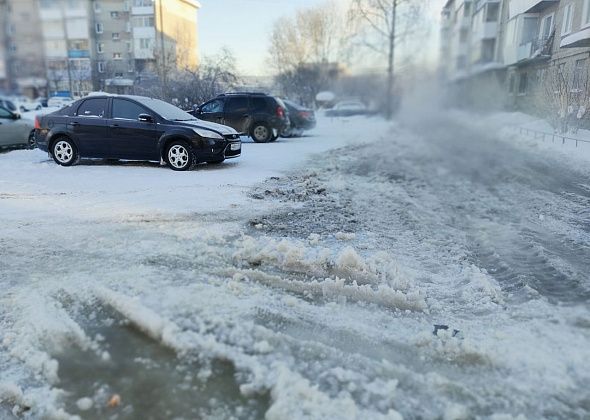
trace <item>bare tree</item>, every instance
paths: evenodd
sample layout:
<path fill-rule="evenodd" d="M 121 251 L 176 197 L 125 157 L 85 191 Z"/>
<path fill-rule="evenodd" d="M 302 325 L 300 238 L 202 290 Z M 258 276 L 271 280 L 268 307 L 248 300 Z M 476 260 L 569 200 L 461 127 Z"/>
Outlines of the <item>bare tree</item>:
<path fill-rule="evenodd" d="M 269 52 L 270 58 L 270 63 L 277 73 L 276 81 L 285 95 L 297 97 L 301 101 L 311 104 L 319 90 L 327 88 L 331 81 L 338 76 L 339 63 L 346 59 L 347 29 L 341 7 L 334 2 L 327 2 L 319 6 L 299 10 L 293 17 L 286 17 L 278 20 L 275 24 L 272 32 Z"/>
<path fill-rule="evenodd" d="M 538 97 L 537 104 L 541 112 L 548 120 L 556 131 L 562 134 L 570 132 L 575 132 L 588 121 L 589 116 L 588 109 L 590 105 L 590 73 L 586 63 L 573 65 L 565 62 L 557 61 L 556 63 L 544 71 L 541 77 L 541 93 Z"/>
<path fill-rule="evenodd" d="M 359 44 L 378 54 L 386 57 L 387 63 L 387 74 L 385 106 L 385 114 L 387 118 L 392 118 L 394 103 L 393 93 L 395 82 L 395 67 L 396 47 L 419 28 L 421 23 L 421 14 L 424 4 L 423 0 L 353 0 L 349 14 L 351 25 L 356 26 L 357 30 L 356 39 Z"/>

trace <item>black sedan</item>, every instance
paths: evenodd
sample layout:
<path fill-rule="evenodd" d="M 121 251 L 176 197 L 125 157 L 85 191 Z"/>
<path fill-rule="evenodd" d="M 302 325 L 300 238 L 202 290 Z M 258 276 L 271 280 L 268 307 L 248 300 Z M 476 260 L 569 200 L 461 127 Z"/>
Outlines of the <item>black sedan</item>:
<path fill-rule="evenodd" d="M 164 162 L 173 170 L 184 171 L 201 162 L 220 163 L 226 159 L 238 157 L 241 153 L 241 142 L 238 133 L 232 128 L 218 124 L 202 121 L 172 105 L 160 100 L 138 96 L 108 95 L 87 96 L 56 112 L 35 119 L 35 136 L 37 145 L 40 149 L 48 152 L 59 165 L 66 166 L 74 165 L 82 158 L 93 158 L 156 161 Z"/>
<path fill-rule="evenodd" d="M 301 136 L 303 132 L 315 128 L 316 122 L 315 112 L 312 110 L 304 107 L 290 100 L 283 100 L 287 108 L 290 121 L 290 125 L 283 130 L 281 134 L 282 137 L 292 137 Z"/>

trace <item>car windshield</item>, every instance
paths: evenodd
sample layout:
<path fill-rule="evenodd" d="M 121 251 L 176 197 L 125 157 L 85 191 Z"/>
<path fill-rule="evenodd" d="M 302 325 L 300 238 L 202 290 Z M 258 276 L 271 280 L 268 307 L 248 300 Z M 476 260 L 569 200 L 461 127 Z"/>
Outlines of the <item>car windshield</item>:
<path fill-rule="evenodd" d="M 156 99 L 144 98 L 139 99 L 139 101 L 151 109 L 158 114 L 163 118 L 172 121 L 193 121 L 197 120 L 195 117 L 175 106 L 160 100 Z"/>

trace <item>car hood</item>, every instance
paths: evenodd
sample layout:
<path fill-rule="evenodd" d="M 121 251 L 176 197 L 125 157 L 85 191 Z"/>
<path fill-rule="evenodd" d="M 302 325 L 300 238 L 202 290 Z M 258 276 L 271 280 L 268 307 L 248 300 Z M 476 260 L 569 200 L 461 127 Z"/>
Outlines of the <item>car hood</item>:
<path fill-rule="evenodd" d="M 182 124 L 190 127 L 201 128 L 217 132 L 223 135 L 229 135 L 238 134 L 238 132 L 231 127 L 211 122 L 200 120 L 194 121 L 183 121 Z"/>

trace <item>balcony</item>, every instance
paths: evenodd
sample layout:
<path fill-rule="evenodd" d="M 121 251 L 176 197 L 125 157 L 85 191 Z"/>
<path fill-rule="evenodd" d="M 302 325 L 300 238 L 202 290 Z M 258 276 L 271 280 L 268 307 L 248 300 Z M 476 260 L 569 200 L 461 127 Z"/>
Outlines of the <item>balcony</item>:
<path fill-rule="evenodd" d="M 554 35 L 549 36 L 551 37 L 545 38 L 541 38 L 530 41 L 522 44 L 518 47 L 517 52 L 517 62 L 519 63 L 528 62 L 532 60 L 540 60 L 549 59 L 551 56 L 551 50 L 553 42 Z"/>
<path fill-rule="evenodd" d="M 590 26 L 577 32 L 569 35 L 565 37 L 561 40 L 560 47 L 563 48 L 590 47 Z"/>
<path fill-rule="evenodd" d="M 153 15 L 154 13 L 154 6 L 133 6 L 131 12 L 132 15 Z"/>
<path fill-rule="evenodd" d="M 548 7 L 558 4 L 559 0 L 511 0 L 509 9 L 510 13 L 510 19 L 517 15 L 525 13 L 538 13 L 542 11 Z"/>

